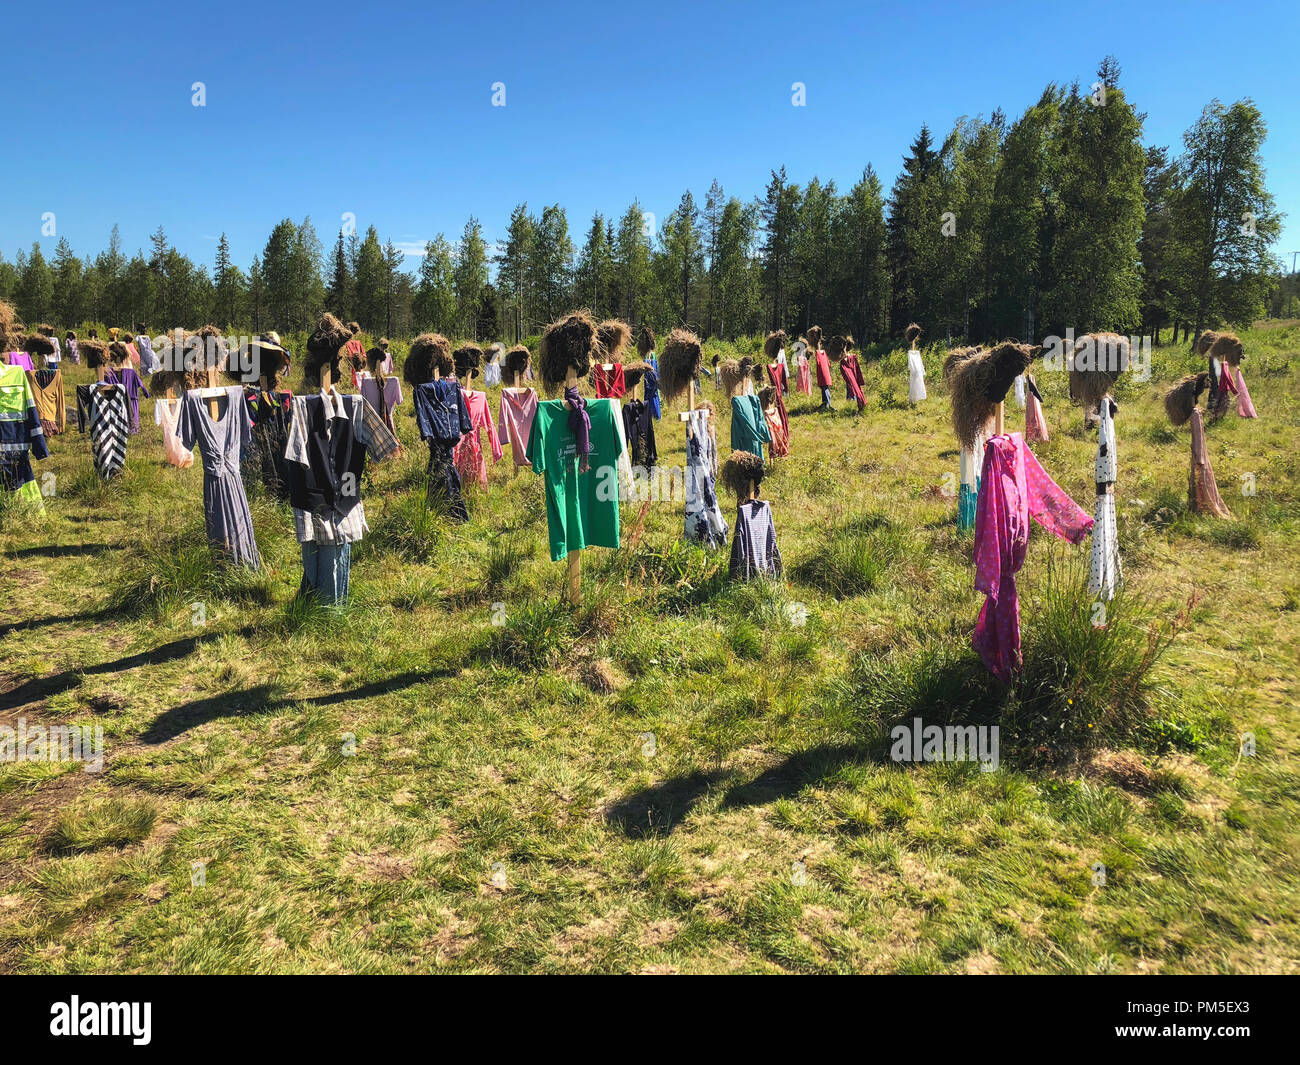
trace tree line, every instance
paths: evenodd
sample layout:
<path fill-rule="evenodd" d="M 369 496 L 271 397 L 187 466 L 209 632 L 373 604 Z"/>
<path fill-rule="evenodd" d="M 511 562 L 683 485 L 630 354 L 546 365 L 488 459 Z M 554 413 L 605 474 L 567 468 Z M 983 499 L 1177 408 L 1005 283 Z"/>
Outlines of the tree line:
<path fill-rule="evenodd" d="M 1260 159 L 1267 125 L 1252 101 L 1210 102 L 1179 147 L 1143 145 L 1144 116 L 1126 99 L 1113 58 L 1105 58 L 1090 89 L 1052 85 L 1013 123 L 1002 113 L 958 120 L 942 141 L 923 125 L 888 192 L 870 164 L 846 192 L 815 177 L 802 187 L 774 169 L 761 195 L 744 202 L 713 182 L 700 205 L 689 190 L 662 220 L 635 201 L 618 217 L 596 213 L 575 242 L 563 206 L 515 207 L 502 237 L 490 242 L 475 217 L 453 241 L 440 234 L 427 242 L 414 272 L 404 250 L 376 232 L 344 228 L 326 254 L 311 219 L 280 221 L 246 271 L 234 264 L 223 233 L 211 270 L 175 249 L 160 226 L 145 249 L 127 258 L 116 226 L 105 250 L 83 261 L 62 237 L 48 260 L 38 242 L 9 263 L 0 254 L 0 292 L 28 322 L 104 322 L 141 330 L 214 322 L 230 329 L 298 331 L 325 308 L 373 333 L 399 337 L 429 328 L 458 337 L 522 340 L 574 305 L 657 329 L 686 324 L 703 336 L 730 339 L 768 329 L 804 330 L 813 323 L 870 342 L 900 334 L 910 320 L 924 324 L 928 336 L 981 340 L 1103 330 L 1194 335 L 1209 325 L 1289 312 L 1296 284 L 1269 250 L 1281 227 Z"/>

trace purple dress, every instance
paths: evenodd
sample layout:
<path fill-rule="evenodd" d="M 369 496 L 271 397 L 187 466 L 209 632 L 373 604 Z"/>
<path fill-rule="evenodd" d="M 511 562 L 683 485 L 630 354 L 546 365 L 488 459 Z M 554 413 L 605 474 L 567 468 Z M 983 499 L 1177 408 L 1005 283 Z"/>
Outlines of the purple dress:
<path fill-rule="evenodd" d="M 108 368 L 104 379 L 105 383 L 116 383 L 122 385 L 126 393 L 130 418 L 130 432 L 137 435 L 139 431 L 139 399 L 141 395 L 148 398 L 149 394 L 139 374 L 130 366 L 118 368 Z"/>

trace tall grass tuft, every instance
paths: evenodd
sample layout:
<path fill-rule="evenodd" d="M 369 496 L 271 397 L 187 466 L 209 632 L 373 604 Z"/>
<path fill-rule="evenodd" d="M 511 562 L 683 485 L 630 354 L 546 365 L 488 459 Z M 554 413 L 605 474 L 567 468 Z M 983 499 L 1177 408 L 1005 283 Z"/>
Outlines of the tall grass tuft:
<path fill-rule="evenodd" d="M 1016 686 L 1016 708 L 1010 723 L 1014 741 L 1053 748 L 1125 742 L 1136 738 L 1150 721 L 1156 691 L 1155 667 L 1189 617 L 1192 602 L 1165 626 L 1159 624 L 1144 601 L 1123 587 L 1112 601 L 1093 603 L 1087 592 L 1087 574 L 1082 564 L 1050 557 L 1044 578 L 1023 597 L 1022 648 L 1024 665 Z"/>
<path fill-rule="evenodd" d="M 571 607 L 560 601 L 528 602 L 517 610 L 508 606 L 504 624 L 494 629 L 487 646 L 488 655 L 496 660 L 524 671 L 534 671 L 550 667 L 558 663 L 577 638 L 577 628 Z"/>
<path fill-rule="evenodd" d="M 354 548 L 356 561 L 362 561 L 374 554 L 388 553 L 412 562 L 426 563 L 434 560 L 448 522 L 446 510 L 435 501 L 431 503 L 426 498 L 424 490 L 405 493 L 384 509 L 373 523 L 369 534 Z"/>
<path fill-rule="evenodd" d="M 855 660 L 847 674 L 833 683 L 829 695 L 841 718 L 864 737 L 883 736 L 895 724 L 910 723 L 913 718 L 921 718 L 927 725 L 997 723 L 999 712 L 1009 696 L 984 666 L 967 639 L 956 634 L 924 638 L 894 647 L 882 655 L 866 654 Z"/>
<path fill-rule="evenodd" d="M 822 590 L 840 599 L 868 593 L 889 582 L 891 574 L 909 569 L 921 549 L 914 534 L 880 514 L 870 513 L 850 520 L 827 541 L 792 567 L 791 575 L 799 583 Z"/>
<path fill-rule="evenodd" d="M 213 556 L 202 522 L 189 526 L 182 534 L 164 541 L 141 540 L 138 552 L 110 599 L 110 608 L 129 614 L 162 617 L 194 602 L 211 603 L 223 599 L 263 605 L 272 602 L 272 583 L 265 571 L 255 571 L 243 566 L 222 564 Z"/>
<path fill-rule="evenodd" d="M 122 847 L 146 838 L 152 831 L 157 817 L 157 805 L 146 799 L 125 799 L 113 797 L 86 805 L 65 809 L 56 818 L 44 841 L 45 852 L 56 855 L 83 853 L 107 847 Z"/>

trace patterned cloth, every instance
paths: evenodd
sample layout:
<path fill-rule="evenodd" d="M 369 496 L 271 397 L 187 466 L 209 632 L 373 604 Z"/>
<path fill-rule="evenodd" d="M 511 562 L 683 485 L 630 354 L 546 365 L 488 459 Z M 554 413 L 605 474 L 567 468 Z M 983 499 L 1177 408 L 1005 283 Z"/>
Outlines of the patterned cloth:
<path fill-rule="evenodd" d="M 139 400 L 142 395 L 148 399 L 149 393 L 136 369 L 129 366 L 107 369 L 104 379 L 105 383 L 114 383 L 122 385 L 128 400 L 130 433 L 139 434 Z"/>
<path fill-rule="evenodd" d="M 285 458 L 294 465 L 290 467 L 290 478 L 310 475 L 317 483 L 327 485 L 332 498 L 316 509 L 294 506 L 295 533 L 300 543 L 333 544 L 359 541 L 369 529 L 360 495 L 364 458 L 381 461 L 396 452 L 399 444 L 379 415 L 362 396 L 332 392 L 327 395 L 293 396 Z M 327 445 L 338 440 L 335 434 L 349 429 L 340 423 L 349 422 L 353 440 L 365 451 L 358 457 Z M 355 483 L 343 485 L 343 477 L 355 476 Z M 320 440 L 315 439 L 318 428 L 322 435 Z M 326 443 L 319 449 L 313 443 Z"/>
<path fill-rule="evenodd" d="M 90 389 L 87 398 L 88 421 L 93 461 L 100 478 L 107 480 L 121 473 L 125 467 L 127 441 L 129 433 L 129 410 L 127 393 L 123 385 L 101 382 L 94 385 L 78 386 L 78 393 L 84 387 Z"/>
<path fill-rule="evenodd" d="M 1122 573 L 1117 539 L 1118 535 L 1114 491 L 1117 472 L 1116 438 L 1114 424 L 1115 403 L 1108 397 L 1104 397 L 1100 405 L 1100 415 L 1095 473 L 1097 492 L 1090 562 L 1089 595 L 1111 600 L 1122 578 Z"/>
<path fill-rule="evenodd" d="M 971 640 L 989 671 L 1007 683 L 1022 666 L 1019 609 L 1016 576 L 1023 564 L 1027 548 L 1030 518 L 1061 539 L 1078 544 L 1095 523 L 1044 471 L 1019 434 L 992 436 L 985 447 L 976 519 L 974 553 L 976 568 L 975 589 L 987 594 Z"/>
<path fill-rule="evenodd" d="M 686 450 L 687 460 L 685 491 L 685 540 L 714 548 L 725 545 L 729 529 L 716 498 L 717 452 L 716 441 L 710 426 L 708 409 L 697 409 L 688 413 Z"/>
<path fill-rule="evenodd" d="M 470 421 L 471 429 L 463 435 L 453 452 L 453 459 L 464 483 L 476 481 L 485 489 L 489 483 L 486 460 L 482 446 L 482 432 L 486 429 L 494 462 L 499 462 L 503 454 L 503 450 L 490 409 L 487 393 L 479 391 L 463 392 Z"/>

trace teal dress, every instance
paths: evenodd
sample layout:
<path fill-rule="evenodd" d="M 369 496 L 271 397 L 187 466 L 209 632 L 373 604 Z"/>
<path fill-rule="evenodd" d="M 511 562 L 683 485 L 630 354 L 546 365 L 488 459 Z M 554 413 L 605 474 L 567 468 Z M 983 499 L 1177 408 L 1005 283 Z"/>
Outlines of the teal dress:
<path fill-rule="evenodd" d="M 734 450 L 749 451 L 764 460 L 763 443 L 771 444 L 771 437 L 759 399 L 755 394 L 732 397 L 731 445 Z"/>

